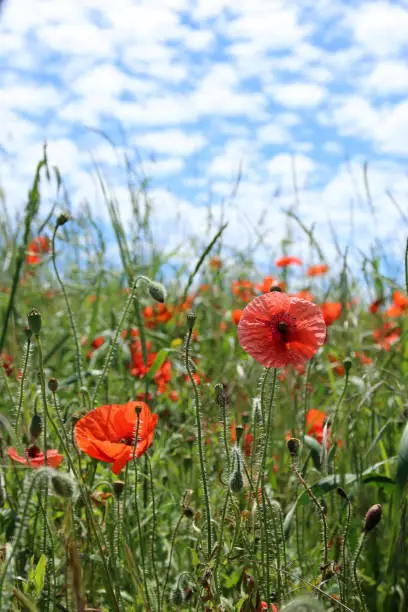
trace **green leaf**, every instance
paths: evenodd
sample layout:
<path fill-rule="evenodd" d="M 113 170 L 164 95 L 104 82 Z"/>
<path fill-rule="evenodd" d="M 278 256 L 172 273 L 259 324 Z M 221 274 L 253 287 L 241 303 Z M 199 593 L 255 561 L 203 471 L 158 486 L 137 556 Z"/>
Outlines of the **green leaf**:
<path fill-rule="evenodd" d="M 162 348 L 157 354 L 146 376 L 149 381 L 152 381 L 162 365 L 166 359 L 169 351 L 170 350 L 166 348 Z"/>
<path fill-rule="evenodd" d="M 320 470 L 321 466 L 322 447 L 320 443 L 314 438 L 305 434 L 304 439 L 304 443 L 306 447 L 310 450 L 312 459 L 316 469 Z"/>
<path fill-rule="evenodd" d="M 385 475 L 377 473 L 372 473 L 367 475 L 363 476 L 362 481 L 364 483 L 371 483 L 379 485 L 389 485 L 393 486 L 397 483 L 391 478 Z"/>
<path fill-rule="evenodd" d="M 405 427 L 401 438 L 397 462 L 396 480 L 399 490 L 401 491 L 406 483 L 408 476 L 408 422 Z"/>
<path fill-rule="evenodd" d="M 45 555 L 42 554 L 37 564 L 34 575 L 34 583 L 36 596 L 38 597 L 43 587 L 47 560 Z"/>

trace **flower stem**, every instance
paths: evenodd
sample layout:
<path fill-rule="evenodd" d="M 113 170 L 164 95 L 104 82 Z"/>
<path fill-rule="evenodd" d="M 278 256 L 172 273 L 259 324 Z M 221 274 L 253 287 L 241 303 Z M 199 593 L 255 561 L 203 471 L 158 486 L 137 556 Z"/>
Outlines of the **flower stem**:
<path fill-rule="evenodd" d="M 191 369 L 190 360 L 190 345 L 192 334 L 192 329 L 189 329 L 186 337 L 185 346 L 185 368 L 193 387 L 195 410 L 197 432 L 198 450 L 204 499 L 205 509 L 205 515 L 207 526 L 207 558 L 210 557 L 212 549 L 212 537 L 211 518 L 210 507 L 205 455 L 203 447 L 202 438 L 201 415 L 201 407 L 200 394 Z"/>
<path fill-rule="evenodd" d="M 361 612 L 366 612 L 367 610 L 365 603 L 364 594 L 363 594 L 357 572 L 358 561 L 361 553 L 364 546 L 367 535 L 367 531 L 363 531 L 361 535 L 355 555 L 353 561 L 352 568 L 356 590 L 360 601 L 360 608 Z"/>

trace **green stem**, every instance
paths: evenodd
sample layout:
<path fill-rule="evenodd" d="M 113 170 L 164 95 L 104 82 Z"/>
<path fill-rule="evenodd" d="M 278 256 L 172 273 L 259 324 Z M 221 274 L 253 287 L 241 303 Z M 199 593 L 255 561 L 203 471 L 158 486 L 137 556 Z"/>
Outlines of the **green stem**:
<path fill-rule="evenodd" d="M 185 348 L 185 368 L 193 387 L 197 433 L 198 451 L 200 466 L 203 491 L 204 495 L 205 513 L 207 528 L 207 558 L 210 557 L 212 549 L 212 536 L 211 519 L 208 484 L 207 478 L 205 454 L 203 449 L 202 436 L 201 417 L 200 410 L 201 406 L 199 390 L 193 376 L 190 364 L 190 345 L 192 334 L 192 329 L 189 329 L 186 337 Z"/>
<path fill-rule="evenodd" d="M 153 477 L 151 462 L 147 455 L 146 455 L 148 463 L 149 473 L 150 486 L 152 499 L 152 516 L 153 522 L 151 538 L 151 559 L 156 585 L 157 611 L 160 612 L 161 608 L 160 588 L 160 584 L 157 571 L 156 556 L 155 546 L 157 537 L 157 517 Z"/>
<path fill-rule="evenodd" d="M 24 350 L 24 356 L 20 382 L 17 400 L 16 413 L 15 420 L 14 429 L 17 434 L 18 431 L 18 424 L 21 411 L 23 403 L 24 395 L 24 388 L 27 370 L 30 357 L 31 353 L 31 340 L 28 336 Z"/>
<path fill-rule="evenodd" d="M 362 591 L 360 583 L 357 572 L 358 561 L 361 553 L 364 546 L 367 535 L 367 531 L 363 531 L 360 537 L 359 543 L 354 557 L 352 568 L 356 590 L 360 601 L 361 607 L 361 612 L 366 612 L 367 609 L 365 603 L 364 595 Z"/>

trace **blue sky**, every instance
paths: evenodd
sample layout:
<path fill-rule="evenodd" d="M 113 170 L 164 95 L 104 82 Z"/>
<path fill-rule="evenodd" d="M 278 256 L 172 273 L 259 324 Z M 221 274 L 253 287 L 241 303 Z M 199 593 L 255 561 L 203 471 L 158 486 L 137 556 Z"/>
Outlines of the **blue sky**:
<path fill-rule="evenodd" d="M 56 163 L 70 188 L 75 207 L 87 198 L 102 221 L 108 219 L 92 171 L 93 158 L 100 164 L 127 220 L 131 209 L 123 175 L 111 147 L 87 127 L 105 130 L 120 148 L 124 146 L 133 161 L 142 160 L 143 171 L 151 180 L 150 189 L 158 238 L 170 250 L 186 230 L 202 234 L 210 202 L 215 219 L 223 216 L 230 222 L 225 238 L 230 247 L 253 243 L 256 238 L 255 225 L 268 232 L 264 251 L 279 255 L 279 241 L 284 237 L 287 225 L 283 211 L 293 207 L 307 225 L 316 224 L 316 235 L 329 256 L 335 253 L 328 223 L 334 228 L 343 247 L 367 249 L 378 235 L 386 244 L 391 258 L 400 259 L 408 227 L 387 194 L 389 190 L 407 215 L 408 184 L 408 2 L 315 0 L 140 0 L 7 0 L 0 21 L 0 183 L 6 191 L 9 210 L 20 210 L 45 138 L 51 160 Z M 373 219 L 365 192 L 362 167 L 366 161 L 375 215 Z M 295 231 L 291 253 L 304 255 L 305 240 Z M 241 181 L 234 199 L 229 198 L 240 170 Z M 298 187 L 298 202 L 293 189 L 294 170 Z"/>

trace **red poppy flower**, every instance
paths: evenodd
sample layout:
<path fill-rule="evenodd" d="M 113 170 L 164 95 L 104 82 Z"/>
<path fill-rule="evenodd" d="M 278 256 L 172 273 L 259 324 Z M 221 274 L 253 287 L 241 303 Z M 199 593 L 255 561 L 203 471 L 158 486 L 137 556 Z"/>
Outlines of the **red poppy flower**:
<path fill-rule="evenodd" d="M 365 365 L 369 365 L 373 363 L 373 360 L 362 352 L 357 351 L 356 350 L 355 355 L 359 360 L 361 364 Z"/>
<path fill-rule="evenodd" d="M 314 265 L 309 267 L 306 272 L 306 275 L 310 277 L 318 276 L 323 274 L 327 272 L 329 267 L 325 264 L 317 264 L 319 265 Z"/>
<path fill-rule="evenodd" d="M 263 280 L 261 284 L 254 285 L 256 286 L 254 287 L 259 291 L 263 293 L 267 293 L 270 292 L 272 286 L 276 286 L 281 288 L 283 292 L 285 289 L 285 284 L 284 282 L 280 282 L 275 279 L 271 276 L 266 276 Z"/>
<path fill-rule="evenodd" d="M 315 300 L 314 296 L 307 290 L 302 290 L 297 293 L 292 295 L 292 297 L 297 297 L 303 299 L 307 301 L 314 302 Z"/>
<path fill-rule="evenodd" d="M 112 464 L 112 470 L 116 475 L 120 472 L 127 462 L 133 458 L 133 454 L 138 457 L 145 453 L 153 441 L 154 430 L 158 419 L 158 414 L 151 414 L 147 405 L 143 402 L 129 402 L 122 405 L 118 404 L 106 405 L 93 409 L 77 422 L 74 429 L 76 441 L 80 449 L 91 457 Z M 135 451 L 134 447 L 136 431 L 138 430 L 138 439 Z M 136 411 L 137 407 L 141 408 L 140 417 Z"/>
<path fill-rule="evenodd" d="M 231 285 L 232 291 L 241 301 L 248 302 L 254 295 L 254 291 L 253 284 L 249 280 L 243 279 L 241 280 L 233 281 Z"/>
<path fill-rule="evenodd" d="M 331 302 L 327 302 L 320 305 L 321 310 L 323 315 L 326 326 L 329 326 L 333 324 L 335 320 L 336 320 L 341 316 L 342 310 L 341 304 L 338 302 L 335 303 Z"/>
<path fill-rule="evenodd" d="M 408 300 L 402 292 L 396 291 L 393 294 L 393 304 L 386 310 L 385 314 L 390 317 L 398 317 L 402 315 L 404 311 L 408 309 Z"/>
<path fill-rule="evenodd" d="M 384 298 L 382 297 L 378 299 L 377 299 L 369 306 L 369 310 L 372 314 L 376 314 L 383 303 L 384 302 Z"/>
<path fill-rule="evenodd" d="M 104 343 L 104 336 L 99 336 L 95 338 L 94 339 L 91 344 L 92 348 L 97 349 L 101 347 Z"/>
<path fill-rule="evenodd" d="M 41 260 L 41 255 L 49 252 L 49 239 L 45 236 L 40 236 L 33 239 L 29 244 L 26 258 L 26 262 L 31 265 L 38 265 Z"/>
<path fill-rule="evenodd" d="M 278 267 L 286 267 L 290 265 L 302 265 L 302 261 L 300 258 L 293 256 L 285 256 L 280 258 L 275 261 L 275 265 Z"/>
<path fill-rule="evenodd" d="M 306 415 L 306 426 L 307 434 L 315 438 L 321 444 L 323 440 L 323 435 L 326 416 L 326 412 L 315 409 L 310 409 Z M 328 437 L 330 433 L 330 429 L 328 435 Z"/>
<path fill-rule="evenodd" d="M 399 340 L 401 332 L 400 328 L 391 323 L 385 323 L 382 328 L 377 329 L 373 333 L 373 337 L 377 344 L 385 350 L 389 351 L 393 344 Z"/>
<path fill-rule="evenodd" d="M 345 374 L 345 370 L 344 366 L 338 359 L 335 355 L 331 354 L 329 354 L 328 358 L 331 364 L 333 364 L 333 371 L 340 376 L 342 376 Z"/>
<path fill-rule="evenodd" d="M 25 450 L 25 456 L 20 456 L 14 447 L 9 447 L 7 453 L 12 460 L 25 465 L 28 467 L 37 468 L 45 466 L 45 455 L 37 446 L 33 445 Z M 57 468 L 63 459 L 63 457 L 56 449 L 51 449 L 46 451 L 47 467 Z"/>
<path fill-rule="evenodd" d="M 234 322 L 237 326 L 242 316 L 243 311 L 239 309 L 236 309 L 232 311 L 231 317 L 233 322 Z"/>
<path fill-rule="evenodd" d="M 242 348 L 261 364 L 266 367 L 282 367 L 289 364 L 298 365 L 310 359 L 324 342 L 326 334 L 326 328 L 320 309 L 313 303 L 278 292 L 272 292 L 253 299 L 245 308 L 238 327 L 238 338 Z"/>

